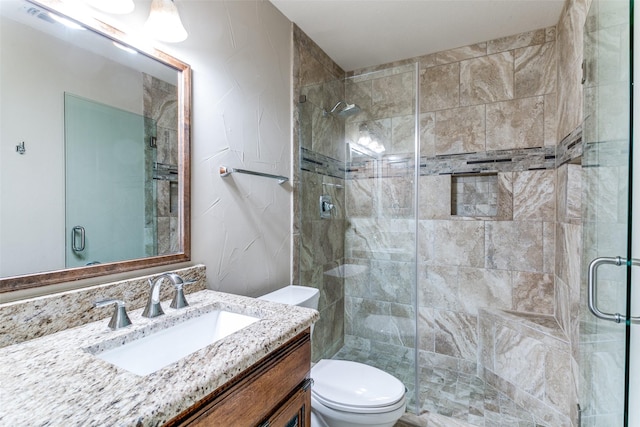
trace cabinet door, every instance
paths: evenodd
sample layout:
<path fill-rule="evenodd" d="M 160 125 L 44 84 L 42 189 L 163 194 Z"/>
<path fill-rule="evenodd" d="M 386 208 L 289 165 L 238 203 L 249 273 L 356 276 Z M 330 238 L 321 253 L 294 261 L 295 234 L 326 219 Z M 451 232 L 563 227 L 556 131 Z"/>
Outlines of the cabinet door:
<path fill-rule="evenodd" d="M 284 403 L 280 407 L 269 419 L 269 420 L 261 425 L 261 427 L 310 427 L 311 397 L 311 380 L 307 379 L 289 399 Z"/>

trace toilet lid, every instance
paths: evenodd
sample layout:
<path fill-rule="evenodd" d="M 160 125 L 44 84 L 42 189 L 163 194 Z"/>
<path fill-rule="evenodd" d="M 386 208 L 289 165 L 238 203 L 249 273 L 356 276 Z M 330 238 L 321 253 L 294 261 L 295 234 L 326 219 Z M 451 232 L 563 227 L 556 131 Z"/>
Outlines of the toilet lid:
<path fill-rule="evenodd" d="M 318 400 L 327 406 L 338 410 L 383 408 L 388 411 L 390 406 L 402 403 L 405 393 L 405 388 L 402 382 L 393 376 L 377 368 L 356 362 L 337 360 L 321 360 L 311 368 L 311 376 L 314 381 L 312 391 Z"/>

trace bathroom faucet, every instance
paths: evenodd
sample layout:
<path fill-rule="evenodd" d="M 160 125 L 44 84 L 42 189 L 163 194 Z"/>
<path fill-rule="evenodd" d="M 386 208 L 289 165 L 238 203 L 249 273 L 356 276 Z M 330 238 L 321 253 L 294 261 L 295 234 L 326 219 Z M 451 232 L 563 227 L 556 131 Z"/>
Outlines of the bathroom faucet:
<path fill-rule="evenodd" d="M 121 300 L 115 299 L 104 299 L 106 300 L 96 301 L 93 306 L 97 308 L 102 307 L 113 304 L 116 306 L 113 314 L 108 325 L 112 330 L 116 330 L 131 325 L 131 322 L 126 312 L 125 306 L 125 302 Z"/>
<path fill-rule="evenodd" d="M 175 286 L 175 292 L 174 297 L 170 305 L 171 308 L 179 309 L 189 305 L 185 298 L 183 289 L 184 285 L 195 283 L 195 281 L 189 281 L 185 282 L 177 273 L 164 273 L 156 277 L 154 281 L 150 279 L 148 280 L 150 287 L 150 293 L 147 305 L 142 315 L 143 317 L 152 318 L 165 314 L 160 303 L 160 286 L 163 279 L 167 279 Z"/>

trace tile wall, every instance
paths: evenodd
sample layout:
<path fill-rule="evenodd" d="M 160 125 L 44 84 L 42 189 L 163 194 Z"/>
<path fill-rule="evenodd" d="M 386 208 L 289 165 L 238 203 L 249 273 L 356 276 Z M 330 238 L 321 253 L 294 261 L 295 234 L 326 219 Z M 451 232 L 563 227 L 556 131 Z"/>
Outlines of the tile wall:
<path fill-rule="evenodd" d="M 344 98 L 344 72 L 310 39 L 295 24 L 293 28 L 294 48 L 294 134 L 298 143 L 293 145 L 294 167 L 292 187 L 294 202 L 292 283 L 320 289 L 319 309 L 321 316 L 314 329 L 312 344 L 312 356 L 314 361 L 324 358 L 329 358 L 344 345 L 344 281 L 339 269 L 344 256 L 345 203 L 344 178 L 344 125 L 336 117 L 323 115 L 323 110 L 330 110 L 340 100 Z M 334 214 L 328 219 L 320 219 L 319 200 L 322 195 L 330 196 L 335 207 Z"/>
<path fill-rule="evenodd" d="M 344 216 L 345 247 L 331 249 L 332 256 L 343 252 L 345 265 L 361 267 L 344 279 L 344 343 L 369 353 L 394 354 L 410 360 L 417 337 L 420 370 L 434 365 L 468 373 L 482 372 L 485 333 L 478 315 L 487 308 L 493 316 L 509 310 L 533 330 L 533 341 L 549 333 L 553 344 L 546 349 L 561 348 L 561 356 L 552 366 L 573 367 L 562 388 L 538 393 L 516 382 L 512 371 L 490 372 L 488 380 L 522 403 L 533 402 L 552 412 L 552 423 L 570 424 L 575 418 L 577 371 L 576 353 L 578 313 L 575 289 L 580 286 L 581 219 L 579 207 L 582 95 L 575 64 L 581 64 L 582 29 L 589 0 L 569 0 L 557 26 L 538 30 L 349 73 L 344 85 L 344 98 L 361 106 L 363 112 L 344 121 L 344 141 L 353 145 L 363 136 L 376 135 L 387 149 L 377 160 L 343 153 L 332 141 L 341 137 L 339 128 L 328 138 L 310 144 L 303 141 L 320 126 L 301 131 L 301 143 L 307 152 L 301 158 L 302 172 L 318 191 L 323 181 L 334 179 L 345 185 Z M 457 203 L 451 175 L 492 174 L 496 181 L 495 214 L 489 215 L 452 210 Z M 413 95 L 416 79 L 419 85 L 420 174 L 417 189 L 418 215 L 415 219 Z M 303 275 L 303 258 L 320 250 L 322 262 L 342 260 L 326 258 L 327 246 L 303 244 L 297 267 Z M 317 94 L 335 95 L 341 90 L 332 84 L 339 73 L 328 75 L 316 89 Z M 530 369 L 542 380 L 542 388 L 556 386 L 544 382 L 549 375 L 538 359 L 534 365 L 514 368 L 522 373 Z M 343 159 L 347 161 L 345 176 L 330 176 Z M 412 294 L 414 263 L 418 262 L 417 295 Z M 527 338 L 517 334 L 510 346 L 515 351 Z M 414 312 L 412 298 L 418 298 L 418 313 Z M 539 332 L 540 324 L 553 326 L 545 332 Z M 419 63 L 419 77 L 414 76 L 414 63 Z M 327 286 L 312 278 L 313 286 Z M 418 316 L 417 333 L 413 319 Z M 305 203 L 314 204 L 314 196 Z"/>
<path fill-rule="evenodd" d="M 178 138 L 176 126 L 178 122 L 177 113 L 177 87 L 146 74 L 143 74 L 143 89 L 144 117 L 152 119 L 152 135 L 156 137 L 156 147 L 154 148 L 147 144 L 145 149 L 147 154 L 146 158 L 154 179 L 152 191 L 156 193 L 149 200 L 155 202 L 154 206 L 147 206 L 146 212 L 153 212 L 145 217 L 145 231 L 153 237 L 147 239 L 152 247 L 147 249 L 147 253 L 154 255 L 163 255 L 179 251 L 179 228 L 177 199 L 178 201 L 178 189 L 177 174 L 170 174 L 170 170 L 177 171 L 178 159 Z"/>

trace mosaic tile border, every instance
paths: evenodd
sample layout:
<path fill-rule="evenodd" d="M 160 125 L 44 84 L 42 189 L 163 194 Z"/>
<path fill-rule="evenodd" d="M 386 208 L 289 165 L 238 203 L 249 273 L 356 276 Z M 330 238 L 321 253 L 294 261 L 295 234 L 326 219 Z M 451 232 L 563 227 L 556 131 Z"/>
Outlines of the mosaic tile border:
<path fill-rule="evenodd" d="M 338 160 L 302 147 L 300 151 L 300 169 L 304 171 L 313 172 L 322 175 L 343 179 L 345 179 L 345 170 L 344 163 Z"/>
<path fill-rule="evenodd" d="M 547 170 L 556 168 L 556 159 L 555 146 L 534 148 L 492 151 L 438 156 L 427 158 L 421 158 L 421 175 L 466 174 L 494 172 L 514 172 L 532 170 Z"/>
<path fill-rule="evenodd" d="M 532 170 L 552 170 L 556 168 L 556 160 L 555 147 L 532 148 L 446 155 L 420 158 L 420 176 L 472 174 L 510 172 L 518 172 Z M 348 165 L 346 179 L 355 179 L 406 176 L 413 171 L 414 159 L 410 157 L 390 156 L 382 159 L 380 165 L 375 161 L 367 161 Z"/>
<path fill-rule="evenodd" d="M 556 168 L 583 155 L 583 130 L 582 125 L 580 125 L 559 143 L 556 150 Z"/>
<path fill-rule="evenodd" d="M 554 146 L 445 155 L 430 157 L 424 156 L 420 158 L 420 176 L 426 176 L 510 172 L 518 172 L 532 170 L 552 170 L 583 155 L 582 127 L 579 127 L 562 140 L 558 147 Z M 354 179 L 396 177 L 404 176 L 413 171 L 415 159 L 410 155 L 391 155 L 382 158 L 380 162 L 376 160 L 370 160 L 350 162 L 344 167 L 342 162 L 327 156 L 302 148 L 301 153 L 301 170 L 343 179 Z"/>

